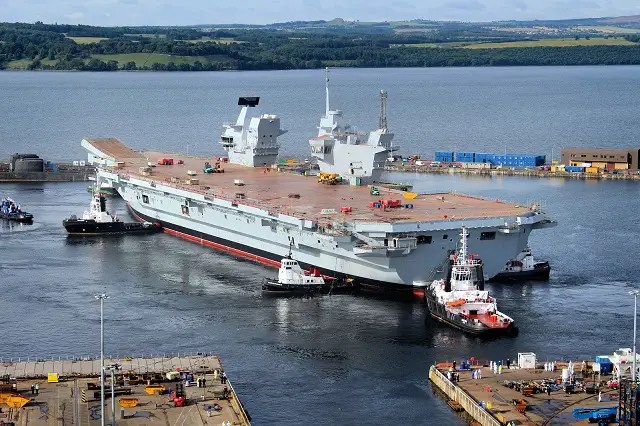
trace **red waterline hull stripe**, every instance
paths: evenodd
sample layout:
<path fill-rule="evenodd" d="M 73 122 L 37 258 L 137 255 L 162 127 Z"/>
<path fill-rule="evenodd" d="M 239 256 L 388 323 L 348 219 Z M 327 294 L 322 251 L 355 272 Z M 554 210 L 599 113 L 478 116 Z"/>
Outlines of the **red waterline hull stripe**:
<path fill-rule="evenodd" d="M 241 256 L 265 264 L 279 268 L 281 266 L 279 262 L 253 254 L 217 243 L 212 242 L 208 240 L 200 238 L 171 229 L 163 225 L 163 231 L 172 235 L 180 237 L 197 243 L 206 245 Z M 145 220 L 138 216 L 131 206 L 127 203 L 129 209 L 136 219 L 141 222 L 145 222 Z"/>
<path fill-rule="evenodd" d="M 276 261 L 260 256 L 220 244 L 216 243 L 171 229 L 163 226 L 163 231 L 172 235 L 176 236 L 201 244 L 207 245 L 243 257 L 262 263 L 269 266 L 280 268 L 281 264 Z M 403 289 L 402 291 L 411 290 L 414 296 L 420 298 L 424 297 L 424 290 L 420 289 Z M 127 201 L 127 207 L 135 218 L 140 222 L 144 222 L 145 220 L 139 216 Z M 333 277 L 322 275 L 326 279 L 335 279 Z M 385 286 L 380 285 L 376 286 L 373 286 L 377 288 L 385 288 Z"/>

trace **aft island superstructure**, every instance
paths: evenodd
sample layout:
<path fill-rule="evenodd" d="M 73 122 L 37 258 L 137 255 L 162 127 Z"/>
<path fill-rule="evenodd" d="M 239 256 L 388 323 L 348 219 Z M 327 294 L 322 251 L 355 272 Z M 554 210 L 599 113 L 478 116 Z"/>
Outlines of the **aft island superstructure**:
<path fill-rule="evenodd" d="M 156 152 L 136 152 L 115 139 L 84 139 L 81 144 L 89 151 L 89 160 L 98 167 L 98 179 L 116 188 L 138 220 L 160 223 L 166 232 L 277 267 L 291 249 L 302 268 L 317 267 L 323 275 L 340 278 L 351 278 L 359 284 L 396 289 L 423 288 L 445 273 L 450 251 L 455 250 L 458 230 L 464 225 L 469 233 L 469 250 L 483 258 L 485 274 L 490 277 L 501 271 L 506 261 L 525 249 L 531 230 L 553 226 L 555 222 L 535 206 L 517 206 L 501 202 L 446 193 L 432 194 L 409 194 L 385 189 L 374 197 L 367 186 L 378 182 L 386 159 L 392 151 L 392 137 L 381 114 L 380 128 L 367 134 L 357 133 L 342 121 L 342 111 L 329 109 L 327 84 L 327 106 L 317 137 L 310 139 L 311 152 L 322 172 L 341 175 L 343 184 L 331 185 L 318 183 L 317 177 L 281 172 L 275 165 L 279 148 L 277 137 L 283 133 L 278 116 L 267 114 L 248 117 L 259 98 L 241 98 L 239 104 L 242 108 L 236 124 L 227 125 L 222 137 L 222 145 L 228 152 L 229 163 L 224 163 L 224 173 L 203 173 L 203 164 L 211 159 Z M 181 159 L 172 165 L 148 167 L 165 158 Z M 386 93 L 381 92 L 381 105 L 384 113 Z"/>

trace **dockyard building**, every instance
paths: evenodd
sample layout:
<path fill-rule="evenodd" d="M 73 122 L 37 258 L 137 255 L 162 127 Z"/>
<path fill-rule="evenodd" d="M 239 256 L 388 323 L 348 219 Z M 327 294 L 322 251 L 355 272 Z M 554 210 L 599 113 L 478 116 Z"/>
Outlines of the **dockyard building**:
<path fill-rule="evenodd" d="M 561 163 L 567 166 L 590 167 L 609 170 L 621 170 L 628 169 L 637 170 L 639 167 L 640 148 L 624 149 L 594 149 L 572 148 L 568 148 L 561 151 Z"/>

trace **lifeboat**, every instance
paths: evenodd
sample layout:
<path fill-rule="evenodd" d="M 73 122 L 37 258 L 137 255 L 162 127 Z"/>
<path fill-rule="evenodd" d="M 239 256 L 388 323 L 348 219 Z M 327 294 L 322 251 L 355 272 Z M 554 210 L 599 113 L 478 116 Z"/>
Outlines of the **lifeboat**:
<path fill-rule="evenodd" d="M 466 302 L 466 300 L 464 299 L 459 299 L 459 300 L 448 302 L 447 303 L 448 306 L 456 307 L 457 306 L 461 306 L 465 304 Z"/>

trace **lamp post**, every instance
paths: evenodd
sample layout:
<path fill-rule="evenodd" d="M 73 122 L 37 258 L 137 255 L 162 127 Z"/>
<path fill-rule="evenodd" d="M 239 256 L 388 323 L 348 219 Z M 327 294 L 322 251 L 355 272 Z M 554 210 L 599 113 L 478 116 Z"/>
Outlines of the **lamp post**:
<path fill-rule="evenodd" d="M 636 340 L 637 318 L 637 297 L 640 293 L 640 290 L 633 290 L 628 293 L 634 296 L 634 320 L 633 343 L 633 367 L 632 380 L 635 385 L 637 372 L 636 367 Z"/>
<path fill-rule="evenodd" d="M 111 381 L 111 407 L 112 421 L 111 426 L 116 426 L 115 395 L 115 371 L 119 370 L 120 365 L 116 364 L 111 365 L 103 368 L 103 375 L 105 371 L 110 371 Z"/>
<path fill-rule="evenodd" d="M 105 376 L 104 371 L 104 300 L 110 297 L 103 293 L 101 294 L 95 295 L 95 299 L 100 300 L 100 361 L 101 359 L 100 366 L 101 398 L 101 426 L 105 426 L 104 403 L 105 403 L 104 392 L 104 380 Z"/>

